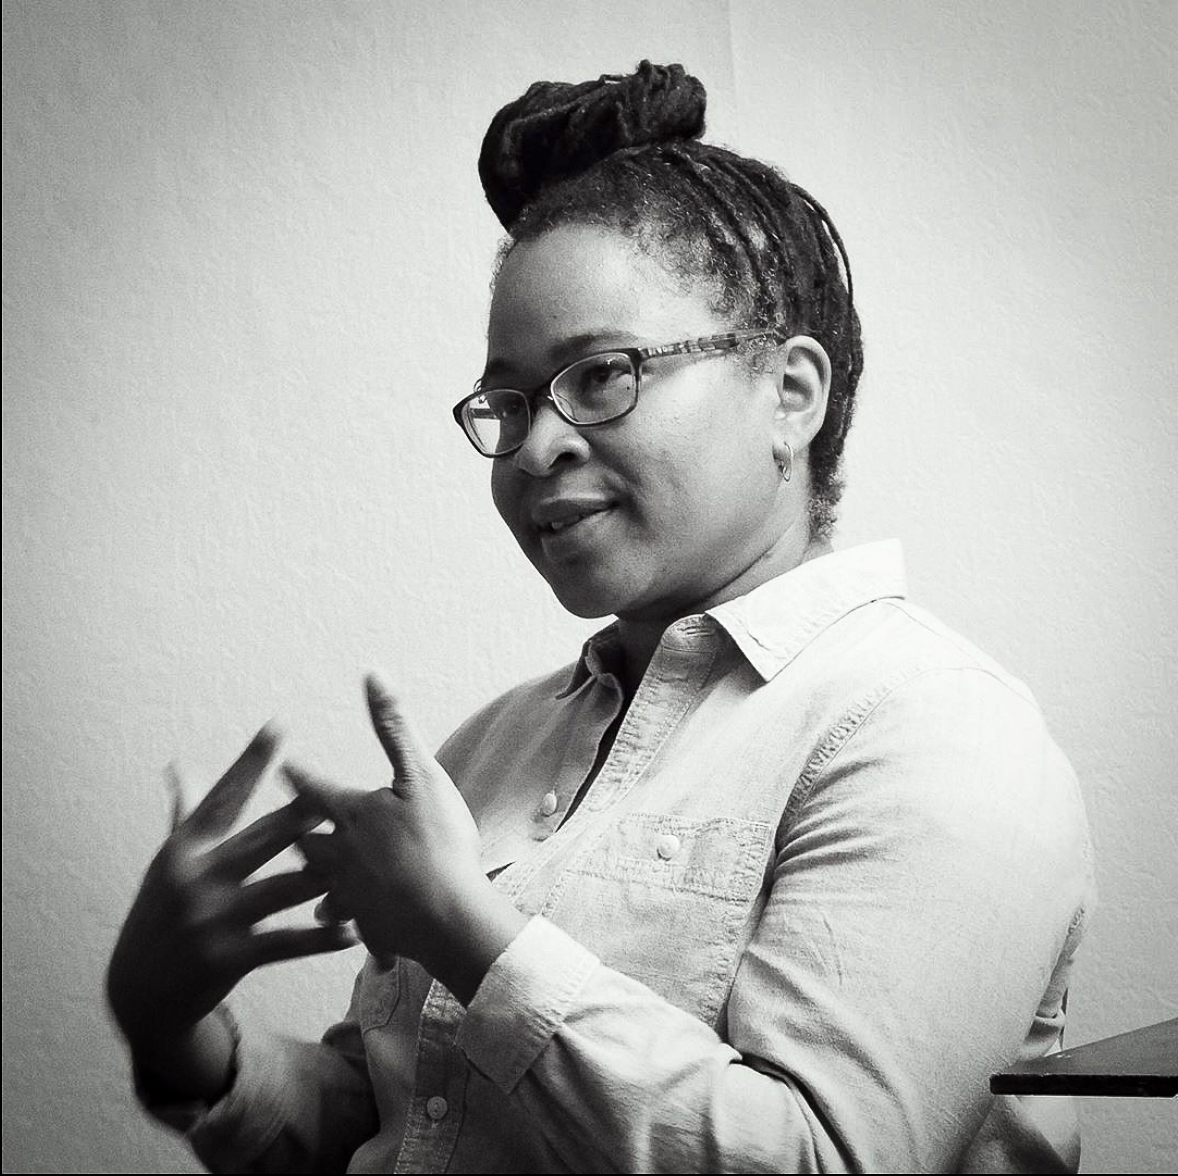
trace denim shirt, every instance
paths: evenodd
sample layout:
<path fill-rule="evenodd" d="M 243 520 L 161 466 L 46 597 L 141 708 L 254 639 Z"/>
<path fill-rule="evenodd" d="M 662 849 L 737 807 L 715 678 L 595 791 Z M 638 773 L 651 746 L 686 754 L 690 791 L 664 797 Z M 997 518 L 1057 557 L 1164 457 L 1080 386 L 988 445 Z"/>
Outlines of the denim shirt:
<path fill-rule="evenodd" d="M 1075 1171 L 1079 1144 L 1070 1100 L 990 1096 L 989 1073 L 1060 1047 L 1063 994 L 1093 896 L 1088 832 L 1077 782 L 1025 687 L 933 617 L 906 601 L 899 544 L 881 541 L 814 559 L 739 598 L 669 626 L 628 709 L 617 677 L 614 627 L 591 638 L 576 665 L 512 690 L 464 723 L 438 754 L 480 823 L 484 869 L 531 920 L 491 967 L 468 1009 L 410 960 L 381 972 L 370 958 L 358 976 L 348 1014 L 318 1045 L 242 1039 L 234 1088 L 189 1131 L 198 1153 L 214 1170 L 487 1171 Z M 608 728 L 625 711 L 607 758 L 575 807 Z"/>

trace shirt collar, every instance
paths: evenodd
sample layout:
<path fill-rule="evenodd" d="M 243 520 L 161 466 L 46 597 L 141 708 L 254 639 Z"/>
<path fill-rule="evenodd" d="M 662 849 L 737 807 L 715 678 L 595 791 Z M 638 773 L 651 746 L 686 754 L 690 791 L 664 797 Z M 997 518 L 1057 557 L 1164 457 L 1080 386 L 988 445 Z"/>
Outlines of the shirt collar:
<path fill-rule="evenodd" d="M 857 607 L 883 598 L 904 598 L 906 589 L 902 550 L 898 540 L 882 540 L 827 554 L 808 561 L 741 596 L 710 609 L 707 613 L 726 631 L 753 668 L 766 682 L 772 679 L 822 631 Z"/>
<path fill-rule="evenodd" d="M 616 621 L 593 635 L 582 645 L 581 655 L 573 666 L 568 682 L 556 696 L 558 700 L 566 698 L 577 691 L 591 677 L 601 677 L 613 671 L 621 652 L 618 634 L 618 622 Z"/>
<path fill-rule="evenodd" d="M 881 540 L 822 555 L 766 582 L 747 593 L 709 609 L 704 613 L 725 631 L 749 663 L 766 682 L 772 679 L 818 634 L 846 614 L 863 605 L 883 598 L 903 598 L 907 593 L 901 544 L 896 540 Z M 618 626 L 615 622 L 586 640 L 566 686 L 556 697 L 565 699 L 590 679 L 612 671 L 618 652 Z"/>

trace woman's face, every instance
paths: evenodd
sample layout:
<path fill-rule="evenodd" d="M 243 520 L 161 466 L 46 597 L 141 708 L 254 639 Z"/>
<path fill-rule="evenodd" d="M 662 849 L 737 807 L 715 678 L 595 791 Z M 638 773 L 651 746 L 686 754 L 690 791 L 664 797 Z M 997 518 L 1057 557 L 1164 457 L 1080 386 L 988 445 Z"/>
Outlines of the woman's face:
<path fill-rule="evenodd" d="M 772 444 L 779 389 L 773 371 L 756 372 L 730 352 L 656 358 L 643 364 L 638 404 L 628 416 L 586 429 L 563 422 L 547 399 L 540 402 L 529 437 L 520 451 L 494 460 L 492 487 L 495 505 L 526 555 L 570 612 L 588 618 L 614 613 L 625 619 L 666 621 L 704 607 L 769 554 L 788 528 Z M 486 386 L 532 388 L 575 359 L 613 347 L 658 345 L 732 330 L 733 324 L 715 316 L 706 290 L 684 290 L 664 268 L 612 229 L 566 225 L 513 248 L 498 276 L 490 318 Z"/>

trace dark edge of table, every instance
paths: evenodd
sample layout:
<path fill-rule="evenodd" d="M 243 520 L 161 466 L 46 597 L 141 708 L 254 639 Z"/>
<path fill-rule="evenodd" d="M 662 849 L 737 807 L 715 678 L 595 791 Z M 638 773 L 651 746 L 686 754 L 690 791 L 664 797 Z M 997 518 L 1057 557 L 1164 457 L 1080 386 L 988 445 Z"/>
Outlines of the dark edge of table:
<path fill-rule="evenodd" d="M 1178 1077 L 1109 1075 L 1045 1074 L 1003 1072 L 991 1076 L 989 1086 L 992 1094 L 1064 1096 L 1178 1097 Z"/>
<path fill-rule="evenodd" d="M 991 1076 L 989 1086 L 992 1094 L 1148 1097 L 1175 1097 L 1178 1093 L 1178 1017 L 1034 1059 L 1023 1061 Z"/>

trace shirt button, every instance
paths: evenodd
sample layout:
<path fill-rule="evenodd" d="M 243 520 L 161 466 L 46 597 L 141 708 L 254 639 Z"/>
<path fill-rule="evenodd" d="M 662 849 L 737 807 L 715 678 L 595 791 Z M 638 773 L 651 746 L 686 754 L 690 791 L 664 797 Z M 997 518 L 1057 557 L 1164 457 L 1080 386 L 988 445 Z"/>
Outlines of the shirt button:
<path fill-rule="evenodd" d="M 427 1100 L 426 1107 L 426 1112 L 429 1118 L 434 1121 L 439 1121 L 445 1117 L 448 1111 L 448 1104 L 446 1099 L 440 1096 L 433 1096 Z"/>
<path fill-rule="evenodd" d="M 555 813 L 558 806 L 558 799 L 555 792 L 550 791 L 540 800 L 539 812 L 542 817 L 548 817 Z"/>
<path fill-rule="evenodd" d="M 665 860 L 670 860 L 678 854 L 680 847 L 680 841 L 678 837 L 673 834 L 668 833 L 661 836 L 658 841 L 657 846 L 657 852 L 659 857 Z"/>

